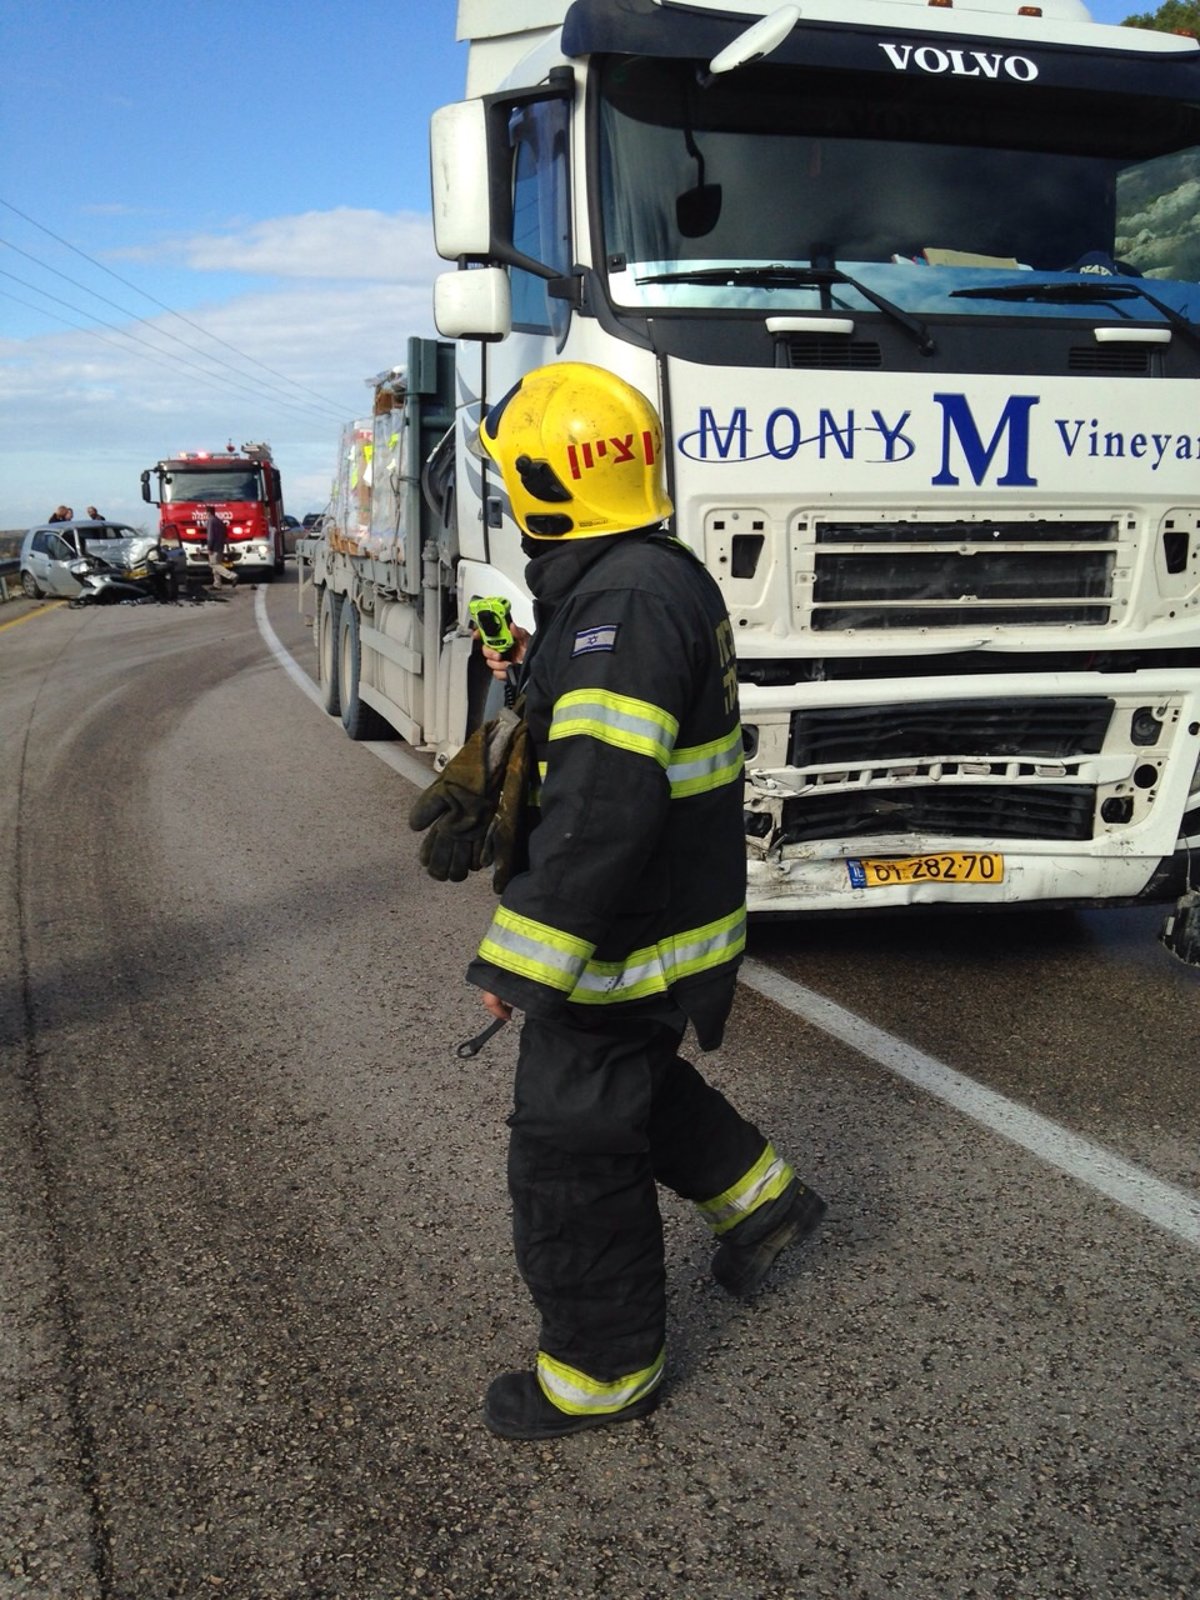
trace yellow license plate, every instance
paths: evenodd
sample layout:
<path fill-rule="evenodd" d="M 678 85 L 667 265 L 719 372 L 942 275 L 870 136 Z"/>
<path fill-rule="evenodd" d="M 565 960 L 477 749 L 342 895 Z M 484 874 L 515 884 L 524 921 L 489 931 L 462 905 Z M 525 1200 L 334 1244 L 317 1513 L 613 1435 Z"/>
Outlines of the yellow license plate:
<path fill-rule="evenodd" d="M 1004 877 L 1004 859 L 1001 854 L 988 852 L 949 852 L 901 858 L 873 858 L 849 859 L 847 862 L 852 888 L 871 888 L 919 882 L 993 884 L 1002 882 Z"/>

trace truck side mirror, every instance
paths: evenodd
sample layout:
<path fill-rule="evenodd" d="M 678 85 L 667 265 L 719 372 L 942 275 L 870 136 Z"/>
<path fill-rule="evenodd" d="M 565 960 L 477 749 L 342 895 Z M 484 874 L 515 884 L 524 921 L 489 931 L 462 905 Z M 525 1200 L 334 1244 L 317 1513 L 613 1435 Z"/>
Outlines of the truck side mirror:
<path fill-rule="evenodd" d="M 469 100 L 441 107 L 432 116 L 430 126 L 431 183 L 435 247 L 442 258 L 453 261 L 465 257 L 485 258 L 493 254 L 493 218 L 486 109 L 482 100 Z"/>
<path fill-rule="evenodd" d="M 148 503 L 152 503 L 149 481 L 150 475 L 150 469 L 142 471 L 140 480 L 141 484 L 142 498 Z"/>
<path fill-rule="evenodd" d="M 507 271 L 499 266 L 441 273 L 434 281 L 434 319 L 439 332 L 447 338 L 471 338 L 494 343 L 506 337 L 512 327 L 510 279 Z"/>

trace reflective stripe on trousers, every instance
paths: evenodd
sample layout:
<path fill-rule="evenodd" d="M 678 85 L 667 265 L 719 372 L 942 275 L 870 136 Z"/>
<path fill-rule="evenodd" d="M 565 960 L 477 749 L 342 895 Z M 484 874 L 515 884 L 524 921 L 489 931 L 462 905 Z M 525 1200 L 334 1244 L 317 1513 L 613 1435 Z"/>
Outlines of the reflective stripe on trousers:
<path fill-rule="evenodd" d="M 698 1207 L 714 1233 L 719 1236 L 743 1221 L 763 1205 L 779 1197 L 796 1178 L 792 1167 L 780 1158 L 768 1142 L 757 1162 L 736 1182 L 716 1197 L 699 1203 Z"/>
<path fill-rule="evenodd" d="M 612 1413 L 643 1398 L 657 1388 L 662 1378 L 665 1360 L 665 1347 L 648 1367 L 609 1382 L 599 1381 L 540 1350 L 537 1359 L 537 1377 L 543 1392 L 558 1409 L 573 1415 Z"/>

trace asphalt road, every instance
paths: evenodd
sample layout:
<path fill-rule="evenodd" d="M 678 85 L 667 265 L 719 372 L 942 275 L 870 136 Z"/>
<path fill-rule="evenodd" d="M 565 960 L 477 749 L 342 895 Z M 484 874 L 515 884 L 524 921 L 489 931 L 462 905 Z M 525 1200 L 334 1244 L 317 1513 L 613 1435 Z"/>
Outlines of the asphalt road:
<path fill-rule="evenodd" d="M 464 1064 L 453 1047 L 487 1020 L 461 972 L 490 912 L 488 885 L 438 886 L 422 876 L 404 818 L 411 788 L 315 708 L 265 645 L 261 619 L 310 666 L 291 581 L 201 607 L 0 608 L 3 1006 L 0 1027 L 0 1600 L 483 1600 L 973 1600 L 1191 1600 L 1200 1589 L 1197 1050 L 1200 974 L 1174 964 L 1154 941 L 1158 913 L 824 921 L 758 929 L 728 1040 L 705 1068 L 832 1201 L 818 1240 L 786 1257 L 754 1305 L 730 1302 L 707 1276 L 709 1244 L 686 1205 L 664 1196 L 672 1319 L 666 1400 L 651 1419 L 546 1446 L 502 1444 L 483 1429 L 478 1406 L 491 1375 L 531 1361 L 535 1323 L 510 1257 L 503 1152 L 515 1029 Z M 1102 1180 L 1114 1163 L 1130 1184 L 1116 1199 Z M 853 1023 L 840 1034 L 812 992 Z"/>

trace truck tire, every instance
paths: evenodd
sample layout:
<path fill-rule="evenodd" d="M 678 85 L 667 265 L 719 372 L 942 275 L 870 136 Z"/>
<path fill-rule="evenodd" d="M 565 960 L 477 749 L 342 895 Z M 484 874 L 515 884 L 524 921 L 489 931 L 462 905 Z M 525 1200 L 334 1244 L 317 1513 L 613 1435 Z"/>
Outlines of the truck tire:
<path fill-rule="evenodd" d="M 371 707 L 362 702 L 359 696 L 362 654 L 359 616 L 354 604 L 349 602 L 342 605 L 339 630 L 338 673 L 341 702 L 341 719 L 347 735 L 357 741 L 391 738 L 391 729 L 384 719 Z"/>
<path fill-rule="evenodd" d="M 341 716 L 340 684 L 338 667 L 340 622 L 344 597 L 325 588 L 321 591 L 316 620 L 316 642 L 318 662 L 318 679 L 323 707 L 330 716 Z"/>

